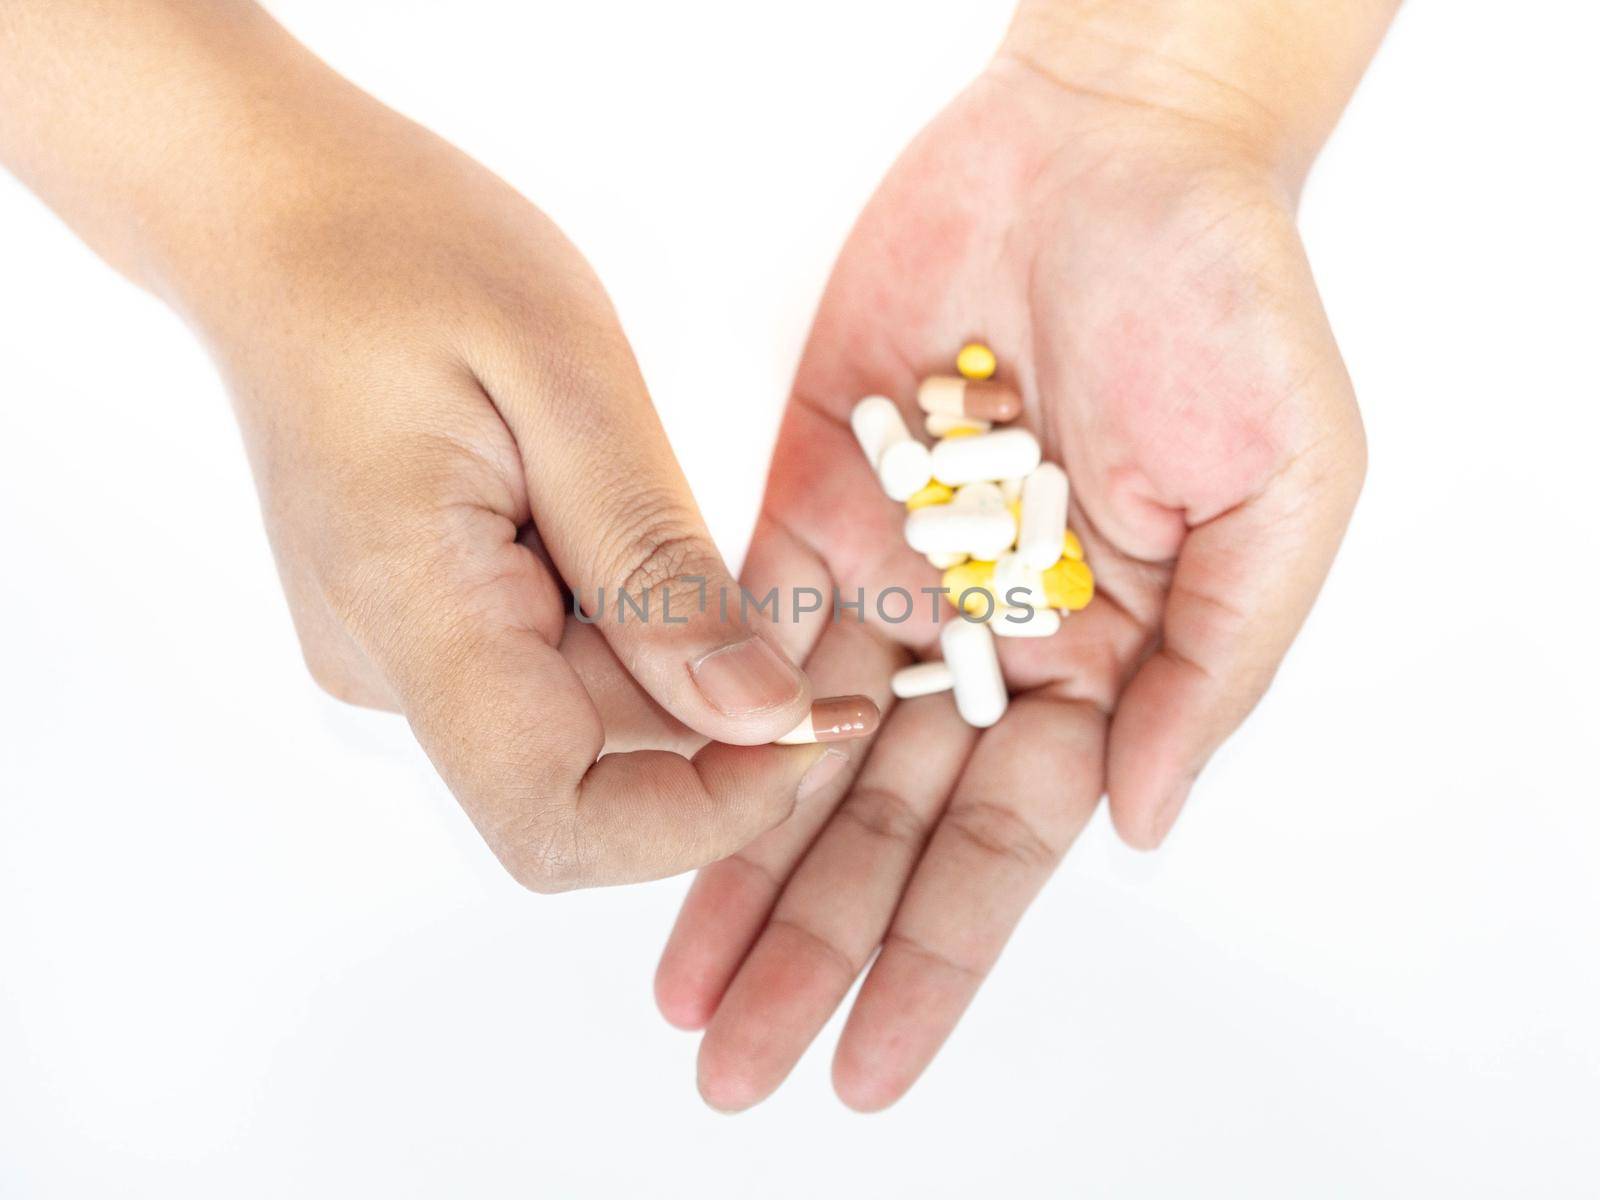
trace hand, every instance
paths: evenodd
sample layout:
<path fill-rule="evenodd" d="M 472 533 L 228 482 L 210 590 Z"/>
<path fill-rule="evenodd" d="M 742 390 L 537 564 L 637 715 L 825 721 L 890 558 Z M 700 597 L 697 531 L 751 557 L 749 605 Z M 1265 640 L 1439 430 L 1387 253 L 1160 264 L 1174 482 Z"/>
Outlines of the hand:
<path fill-rule="evenodd" d="M 252 206 L 232 212 L 225 246 L 201 239 L 168 244 L 170 292 L 207 338 L 237 402 L 274 550 L 311 671 L 330 693 L 356 703 L 399 708 L 495 853 L 518 880 L 539 891 L 657 877 L 718 859 L 784 818 L 802 792 L 843 761 L 820 747 L 758 746 L 792 729 L 808 712 L 808 681 L 767 635 L 716 603 L 719 590 L 734 588 L 671 454 L 613 310 L 582 258 L 546 218 L 482 167 L 295 55 L 300 90 L 257 124 L 248 170 L 268 181 Z M 649 595 L 650 620 L 617 620 L 617 590 Z M 603 588 L 603 618 L 588 626 L 571 617 L 564 582 L 592 612 Z"/>
<path fill-rule="evenodd" d="M 670 1022 L 706 1031 L 699 1056 L 699 1087 L 712 1106 L 736 1110 L 761 1100 L 779 1084 L 870 961 L 834 1060 L 835 1089 L 853 1107 L 876 1110 L 899 1098 L 929 1062 L 988 973 L 1021 914 L 1106 793 L 1120 835 L 1141 848 L 1164 839 L 1201 765 L 1260 697 L 1319 589 L 1360 488 L 1365 452 L 1357 410 L 1295 231 L 1291 183 L 1234 127 L 1065 87 L 1037 64 L 1008 52 L 913 143 L 868 205 L 833 271 L 794 387 L 746 573 L 748 587 L 865 589 L 869 604 L 884 587 L 936 587 L 939 575 L 902 542 L 903 507 L 886 500 L 848 430 L 849 409 L 864 394 L 896 396 L 919 429 L 913 398 L 920 377 L 949 371 L 956 348 L 974 337 L 989 343 L 1026 402 L 1025 421 L 1072 479 L 1072 518 L 1097 577 L 1098 597 L 1049 641 L 998 640 L 1014 702 L 1002 722 L 980 733 L 961 723 L 947 695 L 899 703 L 865 756 L 780 827 L 697 878 L 657 973 L 657 999 Z M 823 686 L 887 697 L 888 674 L 912 657 L 937 656 L 936 631 L 923 604 L 906 624 L 813 621 L 783 628 L 786 646 Z"/>

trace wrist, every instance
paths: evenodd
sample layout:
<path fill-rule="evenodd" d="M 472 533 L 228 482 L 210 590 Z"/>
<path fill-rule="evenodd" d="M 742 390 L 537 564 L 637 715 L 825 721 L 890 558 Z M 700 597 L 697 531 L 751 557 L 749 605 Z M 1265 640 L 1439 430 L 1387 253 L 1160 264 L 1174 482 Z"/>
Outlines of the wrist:
<path fill-rule="evenodd" d="M 1212 150 L 1267 169 L 1291 191 L 1297 191 L 1382 36 L 1399 0 L 1192 0 L 1022 0 L 999 55 L 1058 83 L 1064 109 L 1099 122 L 1111 110 L 1138 123 L 1181 129 L 1208 142 Z"/>
<path fill-rule="evenodd" d="M 113 18 L 98 0 L 14 0 L 0 31 L 0 160 L 75 229 L 108 263 L 200 324 L 272 269 L 297 222 L 332 199 L 352 195 L 362 173 L 361 158 L 403 122 L 333 73 L 249 0 L 201 4 L 156 0 Z"/>
<path fill-rule="evenodd" d="M 362 161 L 385 143 L 401 120 L 337 75 L 275 25 L 263 26 L 250 44 L 207 56 L 207 71 L 216 73 L 198 118 L 156 166 L 147 187 L 130 201 L 140 269 L 134 278 L 202 328 L 258 291 L 272 292 L 289 282 L 279 277 L 292 268 L 297 246 L 311 229 L 344 221 L 359 229 L 359 219 L 343 215 L 360 201 L 369 183 Z"/>

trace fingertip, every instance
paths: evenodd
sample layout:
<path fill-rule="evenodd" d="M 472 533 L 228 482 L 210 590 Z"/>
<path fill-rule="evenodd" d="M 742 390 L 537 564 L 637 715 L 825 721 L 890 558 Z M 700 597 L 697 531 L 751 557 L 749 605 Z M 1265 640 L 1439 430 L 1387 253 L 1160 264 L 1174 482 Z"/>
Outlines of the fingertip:
<path fill-rule="evenodd" d="M 793 729 L 805 717 L 811 698 L 809 682 L 802 671 L 765 638 L 755 634 L 718 647 L 688 662 L 687 671 L 708 712 L 705 720 L 694 720 L 684 713 L 685 721 L 707 736 L 735 745 L 754 745 L 769 742 Z"/>
<path fill-rule="evenodd" d="M 654 982 L 654 998 L 658 1010 L 669 1025 L 686 1032 L 695 1032 L 705 1029 L 716 1008 L 707 998 L 706 990 L 681 977 L 664 957 L 657 970 Z"/>
<path fill-rule="evenodd" d="M 849 757 L 841 750 L 829 747 L 809 766 L 799 782 L 796 793 L 796 805 L 801 804 L 819 792 L 837 777 L 849 762 Z"/>
<path fill-rule="evenodd" d="M 755 838 L 787 820 L 805 796 L 808 775 L 815 771 L 826 774 L 831 765 L 827 746 L 817 743 L 798 745 L 738 745 L 712 741 L 703 746 L 693 757 L 694 766 L 710 791 L 728 799 L 731 817 L 741 829 L 725 841 L 718 858 L 739 849 Z"/>
<path fill-rule="evenodd" d="M 751 869 L 738 869 L 731 858 L 701 872 L 690 889 L 657 966 L 654 994 L 664 1017 L 676 1027 L 692 1031 L 706 1028 L 719 1008 L 725 991 L 767 914 L 773 897 L 767 876 Z"/>
<path fill-rule="evenodd" d="M 1131 849 L 1144 853 L 1152 852 L 1160 847 L 1160 839 L 1155 833 L 1153 825 L 1147 821 L 1134 821 L 1113 811 L 1113 824 L 1121 841 Z"/>
<path fill-rule="evenodd" d="M 1147 774 L 1130 776 L 1122 771 L 1112 771 L 1108 789 L 1108 806 L 1114 827 L 1120 839 L 1132 849 L 1147 853 L 1159 849 L 1170 833 L 1185 805 L 1199 772 L 1196 768 L 1170 783 Z"/>
<path fill-rule="evenodd" d="M 1175 822 L 1194 781 L 1221 735 L 1214 724 L 1213 699 L 1203 687 L 1204 681 L 1189 665 L 1159 654 L 1147 662 L 1124 691 L 1109 732 L 1106 766 L 1108 807 L 1118 836 L 1131 848 L 1145 852 L 1159 848 Z"/>
<path fill-rule="evenodd" d="M 769 1093 L 743 1068 L 744 1064 L 719 1053 L 713 1040 L 708 1038 L 702 1041 L 697 1063 L 697 1087 L 705 1103 L 717 1112 L 730 1115 L 747 1110 L 764 1099 Z"/>
<path fill-rule="evenodd" d="M 901 1084 L 857 1061 L 842 1046 L 835 1058 L 832 1071 L 833 1088 L 840 1101 L 853 1111 L 866 1115 L 881 1112 L 895 1104 L 909 1088 L 909 1083 Z"/>
<path fill-rule="evenodd" d="M 1153 840 L 1151 848 L 1157 848 L 1164 843 L 1178 819 L 1185 806 L 1192 787 L 1194 776 L 1186 780 L 1158 806 L 1151 824 L 1151 831 Z"/>

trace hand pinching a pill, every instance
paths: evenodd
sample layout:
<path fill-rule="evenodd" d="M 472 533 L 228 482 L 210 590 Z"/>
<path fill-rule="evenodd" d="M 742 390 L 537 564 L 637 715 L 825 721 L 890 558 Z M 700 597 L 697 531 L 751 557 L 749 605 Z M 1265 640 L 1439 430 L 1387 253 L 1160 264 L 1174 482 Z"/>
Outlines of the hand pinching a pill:
<path fill-rule="evenodd" d="M 652 879 L 701 865 L 656 974 L 659 1007 L 674 1024 L 703 1030 L 698 1083 L 717 1108 L 746 1108 L 776 1088 L 870 963 L 834 1058 L 835 1089 L 853 1107 L 879 1109 L 906 1092 L 959 1019 L 1023 912 L 1105 795 L 1114 829 L 1134 848 L 1163 842 L 1202 768 L 1263 694 L 1320 588 L 1361 488 L 1366 448 L 1354 398 L 1294 226 L 1304 176 L 1377 44 L 1394 4 L 1206 6 L 1020 0 L 1004 44 L 977 80 L 918 136 L 883 180 L 838 257 L 795 378 L 742 580 L 732 580 L 674 457 L 616 313 L 583 257 L 546 216 L 491 172 L 334 74 L 257 5 L 28 0 L 0 17 L 0 161 L 129 278 L 168 301 L 199 331 L 233 394 L 295 629 L 312 676 L 341 700 L 400 711 L 485 840 L 518 880 L 539 891 Z"/>
<path fill-rule="evenodd" d="M 742 1109 L 772 1092 L 866 970 L 834 1059 L 834 1085 L 846 1102 L 866 1110 L 890 1104 L 912 1084 L 959 1019 L 1023 912 L 1105 795 L 1118 833 L 1137 848 L 1163 841 L 1201 767 L 1263 692 L 1320 586 L 1359 490 L 1365 456 L 1359 417 L 1276 178 L 1186 129 L 1149 128 L 1115 110 L 1082 122 L 1047 81 L 1003 56 L 909 148 L 881 185 L 840 254 L 794 383 L 742 582 L 749 590 L 814 588 L 860 605 L 777 625 L 780 643 L 828 693 L 869 695 L 886 714 L 870 745 L 790 820 L 696 878 L 657 970 L 657 1002 L 672 1023 L 703 1030 L 698 1084 L 713 1106 Z M 1215 170 L 1174 167 L 1165 137 L 1183 137 Z"/>

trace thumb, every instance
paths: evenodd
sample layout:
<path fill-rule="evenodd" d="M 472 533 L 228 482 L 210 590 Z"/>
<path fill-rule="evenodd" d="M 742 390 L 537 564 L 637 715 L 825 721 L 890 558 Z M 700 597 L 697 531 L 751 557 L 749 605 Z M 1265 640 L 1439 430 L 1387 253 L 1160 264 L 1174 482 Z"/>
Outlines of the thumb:
<path fill-rule="evenodd" d="M 594 622 L 630 674 L 672 716 L 715 742 L 749 745 L 768 742 L 792 730 L 806 718 L 811 696 L 806 677 L 780 648 L 772 628 L 778 612 L 747 602 L 708 533 L 620 331 L 584 342 L 585 368 L 566 372 L 558 379 L 485 379 L 486 386 L 520 446 L 534 521 L 553 563 L 573 593 L 582 619 Z"/>
<path fill-rule="evenodd" d="M 602 720 L 578 677 L 533 621 L 504 617 L 540 587 L 538 564 L 520 555 L 504 590 L 507 598 L 484 609 L 485 588 L 463 582 L 455 565 L 430 565 L 400 577 L 383 605 L 404 635 L 380 650 L 386 672 L 422 745 L 484 839 L 514 878 L 539 893 L 663 878 L 723 858 L 777 824 L 846 763 L 841 750 L 825 745 L 743 747 L 710 742 L 691 758 L 656 749 L 604 754 Z"/>
<path fill-rule="evenodd" d="M 605 721 L 581 678 L 557 647 L 563 628 L 560 589 L 537 554 L 516 540 L 516 526 L 505 510 L 475 496 L 482 473 L 471 459 L 432 462 L 435 444 L 394 441 L 368 459 L 384 464 L 383 506 L 365 494 L 332 511 L 323 579 L 353 638 L 379 670 L 427 753 L 491 849 L 516 879 L 538 892 L 658 878 L 720 859 L 782 821 L 846 762 L 840 747 L 706 744 L 692 758 L 655 749 L 605 754 Z M 424 480 L 453 479 L 450 503 L 440 506 Z M 864 709 L 855 725 L 869 727 Z M 835 731 L 818 728 L 819 742 Z"/>
<path fill-rule="evenodd" d="M 1107 749 L 1107 793 L 1113 822 L 1126 843 L 1146 850 L 1159 845 L 1175 822 L 1195 778 L 1220 744 L 1236 729 L 1264 693 L 1320 590 L 1352 511 L 1364 472 L 1364 448 L 1358 420 L 1350 421 L 1347 437 L 1333 437 L 1318 453 L 1296 460 L 1259 495 L 1190 531 L 1181 548 L 1168 596 L 1159 649 L 1138 669 L 1118 700 Z"/>

